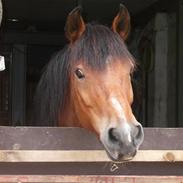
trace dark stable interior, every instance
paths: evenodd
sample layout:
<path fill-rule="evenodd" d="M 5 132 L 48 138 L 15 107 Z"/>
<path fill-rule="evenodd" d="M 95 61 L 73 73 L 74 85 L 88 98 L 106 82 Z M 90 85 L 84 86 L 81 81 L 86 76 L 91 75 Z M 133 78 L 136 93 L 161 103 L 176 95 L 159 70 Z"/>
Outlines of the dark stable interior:
<path fill-rule="evenodd" d="M 31 120 L 32 112 L 32 102 L 36 86 L 44 69 L 50 58 L 54 53 L 63 48 L 67 41 L 64 34 L 64 28 L 66 17 L 71 10 L 78 5 L 82 6 L 82 13 L 83 17 L 86 22 L 98 22 L 110 27 L 112 20 L 118 11 L 120 0 L 62 0 L 21 0 L 17 1 L 7 0 L 3 0 L 3 19 L 0 30 L 0 55 L 5 56 L 6 70 L 0 72 L 0 125 L 17 126 L 32 126 Z M 127 42 L 127 46 L 136 59 L 138 63 L 137 69 L 133 75 L 134 100 L 133 107 L 134 112 L 138 120 L 146 127 L 178 127 L 182 126 L 181 106 L 180 97 L 183 86 L 179 70 L 180 65 L 179 62 L 181 56 L 178 51 L 182 45 L 178 41 L 183 38 L 179 30 L 182 30 L 182 20 L 179 16 L 182 12 L 180 1 L 150 0 L 151 1 L 139 0 L 124 0 L 123 3 L 128 9 L 131 15 L 132 30 L 129 38 Z M 168 49 L 166 66 L 162 64 L 156 67 L 156 61 L 154 61 L 157 55 L 155 51 L 162 42 L 158 43 L 155 37 L 157 32 L 162 29 L 167 35 L 168 44 Z M 156 89 L 162 84 L 162 91 L 163 87 L 167 89 L 166 100 L 162 100 L 162 111 L 159 118 L 156 110 L 157 106 L 156 95 L 160 90 Z M 166 70 L 166 82 L 156 83 L 157 68 L 161 68 L 159 72 Z M 168 26 L 168 31 L 165 27 Z"/>

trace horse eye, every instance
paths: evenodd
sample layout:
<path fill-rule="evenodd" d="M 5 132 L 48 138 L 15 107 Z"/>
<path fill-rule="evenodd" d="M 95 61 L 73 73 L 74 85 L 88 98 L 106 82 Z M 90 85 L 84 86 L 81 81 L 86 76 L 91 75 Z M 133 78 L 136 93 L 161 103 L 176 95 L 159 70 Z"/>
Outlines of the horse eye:
<path fill-rule="evenodd" d="M 78 78 L 81 79 L 85 78 L 85 76 L 81 70 L 80 69 L 76 69 L 75 73 Z"/>

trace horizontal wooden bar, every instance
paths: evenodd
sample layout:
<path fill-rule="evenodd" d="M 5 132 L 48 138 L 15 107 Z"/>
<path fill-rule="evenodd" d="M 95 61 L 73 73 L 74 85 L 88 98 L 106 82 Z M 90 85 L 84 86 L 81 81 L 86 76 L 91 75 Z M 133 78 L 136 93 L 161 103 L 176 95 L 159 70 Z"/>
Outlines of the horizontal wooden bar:
<path fill-rule="evenodd" d="M 50 127 L 0 127 L 0 150 L 103 150 L 103 147 L 99 141 L 94 134 L 86 130 L 79 128 L 72 128 Z M 183 142 L 182 138 L 183 132 L 183 128 L 144 128 L 145 137 L 142 145 L 140 146 L 140 150 L 183 150 Z"/>
<path fill-rule="evenodd" d="M 54 183 L 52 182 L 59 183 L 98 183 L 100 182 L 111 183 L 137 183 L 181 183 L 183 180 L 183 176 L 103 176 L 55 176 L 51 175 L 45 176 L 25 175 L 23 176 L 19 175 L 13 176 L 8 175 L 4 176 L 0 176 L 0 182 L 7 183 L 16 183 L 14 182 L 21 183 L 26 183 L 24 182 L 32 183 L 36 182 L 37 183 Z"/>
<path fill-rule="evenodd" d="M 133 175 L 144 176 L 142 175 L 151 176 L 171 176 L 183 176 L 183 162 L 133 162 L 128 162 L 121 163 L 109 162 L 89 162 L 91 163 L 85 162 L 12 162 L 0 162 L 0 175 L 113 175 L 120 176 L 125 175 L 130 176 L 128 175 L 135 176 Z"/>
<path fill-rule="evenodd" d="M 67 151 L 63 151 L 65 150 L 59 151 L 45 151 L 47 150 L 41 151 L 28 151 L 22 150 L 18 151 L 14 150 L 15 151 L 7 150 L 1 150 L 0 153 L 0 162 L 111 162 L 111 161 L 108 157 L 105 151 L 99 150 L 93 150 L 71 151 L 73 150 Z M 134 162 L 183 162 L 183 150 L 140 150 L 135 157 L 131 160 L 129 161 Z"/>
<path fill-rule="evenodd" d="M 77 128 L 28 127 L 0 127 L 0 175 L 41 175 L 39 176 L 48 175 L 72 175 L 108 175 L 123 176 L 146 175 L 150 176 L 154 175 L 169 176 L 182 176 L 183 164 L 183 146 L 182 139 L 183 129 L 181 128 L 176 129 L 158 128 L 144 128 L 145 138 L 143 143 L 134 159 L 129 162 L 117 163 L 119 162 L 112 162 L 107 156 L 103 148 L 103 147 L 94 134 L 83 129 Z"/>

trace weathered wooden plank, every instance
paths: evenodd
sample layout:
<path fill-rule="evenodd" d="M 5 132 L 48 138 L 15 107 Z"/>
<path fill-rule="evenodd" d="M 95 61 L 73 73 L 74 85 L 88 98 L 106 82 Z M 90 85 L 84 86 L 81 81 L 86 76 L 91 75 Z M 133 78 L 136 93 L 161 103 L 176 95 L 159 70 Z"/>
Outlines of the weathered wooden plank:
<path fill-rule="evenodd" d="M 53 128 L 45 127 L 4 127 L 0 127 L 0 150 L 103 150 L 103 147 L 94 134 L 91 133 L 83 129 L 79 128 L 67 128 L 51 127 Z M 183 134 L 183 128 L 144 128 L 145 136 L 144 141 L 139 150 L 183 150 L 183 142 L 182 138 Z"/>
<path fill-rule="evenodd" d="M 61 151 L 45 151 L 47 150 L 41 151 L 42 150 L 36 151 L 28 151 L 22 150 L 18 151 L 14 150 L 1 150 L 0 153 L 0 162 L 111 162 L 111 161 L 108 157 L 105 151 L 99 150 L 85 150 L 79 151 L 81 150 L 75 151 L 70 150 L 68 151 L 63 150 Z M 140 150 L 142 151 L 138 151 L 137 155 L 130 161 L 132 162 L 183 162 L 183 150 L 168 150 L 170 151 L 164 150 Z"/>
<path fill-rule="evenodd" d="M 183 168 L 183 162 L 173 162 L 175 163 L 169 162 L 127 162 L 121 163 L 107 162 L 89 162 L 91 163 L 85 162 L 70 162 L 65 163 L 61 162 L 62 163 L 54 162 L 21 162 L 15 163 L 17 162 L 11 163 L 7 162 L 1 163 L 0 161 L 0 175 L 114 175 L 118 175 L 122 176 L 123 175 L 132 176 L 137 175 L 141 176 L 145 175 L 148 176 L 152 175 L 159 176 L 182 176 L 183 174 L 182 172 Z"/>
<path fill-rule="evenodd" d="M 24 127 L 12 128 L 14 127 L 0 127 L 0 160 L 0 175 L 112 175 L 119 176 L 126 175 L 124 176 L 145 175 L 161 175 L 183 176 L 183 171 L 182 153 L 183 147 L 182 138 L 183 130 L 182 128 L 176 129 L 160 129 L 156 128 L 150 129 L 149 128 L 145 129 L 145 139 L 137 155 L 133 161 L 120 163 L 113 162 L 109 160 L 102 146 L 94 134 L 90 133 L 83 129 L 77 128 L 50 128 L 46 127 L 42 128 Z"/>
<path fill-rule="evenodd" d="M 29 182 L 34 183 L 32 182 L 41 183 L 54 183 L 52 182 L 61 183 L 86 183 L 132 183 L 166 183 L 179 183 L 183 181 L 183 176 L 178 177 L 176 176 L 130 176 L 55 176 L 51 175 L 45 176 L 33 176 L 29 175 L 21 176 L 22 175 L 16 176 L 9 176 L 5 175 L 7 176 L 0 176 L 0 182 L 8 182 L 8 183 L 12 182 L 16 183 L 14 182 L 20 183 Z"/>

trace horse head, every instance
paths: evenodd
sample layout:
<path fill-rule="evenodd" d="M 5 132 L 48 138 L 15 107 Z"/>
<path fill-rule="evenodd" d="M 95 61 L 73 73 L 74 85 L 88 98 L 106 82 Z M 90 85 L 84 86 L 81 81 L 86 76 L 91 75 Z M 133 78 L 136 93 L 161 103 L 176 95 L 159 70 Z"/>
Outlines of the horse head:
<path fill-rule="evenodd" d="M 130 30 L 130 16 L 128 11 L 125 6 L 121 5 L 119 11 L 112 23 L 112 30 L 102 25 L 97 25 L 85 24 L 80 12 L 82 8 L 78 7 L 71 12 L 68 16 L 65 29 L 66 33 L 66 36 L 70 42 L 70 59 L 78 61 L 73 61 L 70 67 L 70 108 L 72 108 L 72 114 L 69 119 L 74 121 L 76 125 L 83 127 L 92 131 L 97 135 L 104 146 L 109 156 L 114 160 L 127 160 L 132 158 L 136 153 L 143 140 L 143 129 L 140 123 L 136 119 L 132 111 L 131 106 L 133 99 L 133 94 L 131 82 L 131 73 L 133 72 L 135 65 L 133 58 L 128 51 L 124 42 L 127 38 Z"/>

